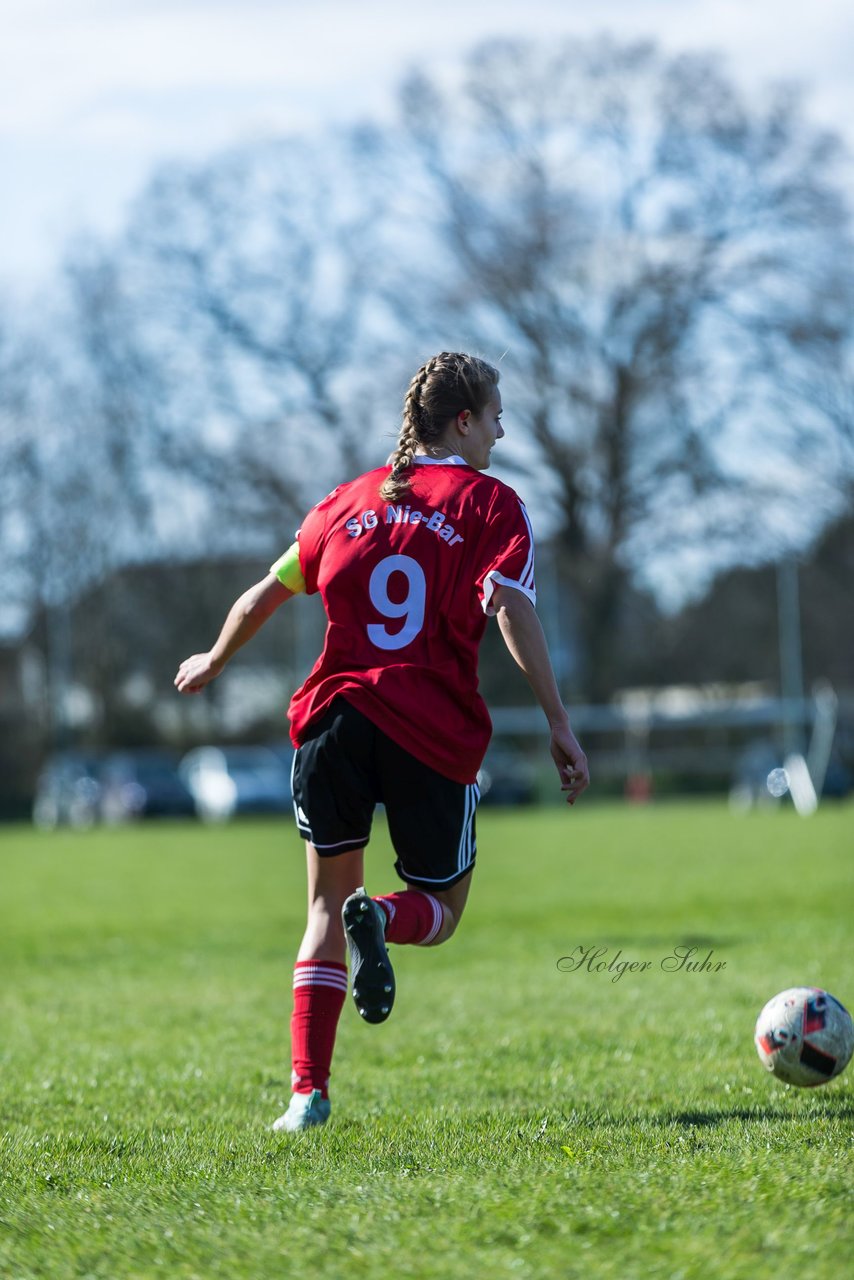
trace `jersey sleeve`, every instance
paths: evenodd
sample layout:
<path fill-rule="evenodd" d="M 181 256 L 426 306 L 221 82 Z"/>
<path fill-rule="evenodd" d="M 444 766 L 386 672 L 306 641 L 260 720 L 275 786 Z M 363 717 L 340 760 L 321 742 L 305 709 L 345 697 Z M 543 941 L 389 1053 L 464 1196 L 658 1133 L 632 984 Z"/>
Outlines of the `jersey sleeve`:
<path fill-rule="evenodd" d="M 495 612 L 492 598 L 496 585 L 508 586 L 521 591 L 536 605 L 536 592 L 534 570 L 534 538 L 529 518 L 524 505 L 513 491 L 507 489 L 495 506 L 488 523 L 488 534 L 484 545 L 483 568 L 477 582 L 478 595 L 484 612 L 491 617 Z"/>

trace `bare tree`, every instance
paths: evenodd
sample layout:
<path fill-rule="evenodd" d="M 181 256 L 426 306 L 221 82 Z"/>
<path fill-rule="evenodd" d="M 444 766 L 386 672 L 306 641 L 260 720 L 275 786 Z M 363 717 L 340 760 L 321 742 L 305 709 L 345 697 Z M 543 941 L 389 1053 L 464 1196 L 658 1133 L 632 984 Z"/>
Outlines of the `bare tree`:
<path fill-rule="evenodd" d="M 15 603 L 14 632 L 29 633 L 44 655 L 47 730 L 56 744 L 67 740 L 69 689 L 82 677 L 91 689 L 101 682 L 107 696 L 115 685 L 111 677 L 120 659 L 109 660 L 112 638 L 110 627 L 89 626 L 79 652 L 86 656 L 85 671 L 74 664 L 73 609 L 80 596 L 121 564 L 156 553 L 142 449 L 146 432 L 141 427 L 124 328 L 108 276 L 78 252 L 71 298 L 47 297 L 19 313 L 13 355 L 2 374 L 2 401 L 0 512 L 4 551 L 2 567 L 4 601 Z"/>
<path fill-rule="evenodd" d="M 792 91 L 777 89 L 756 102 L 746 102 L 712 56 L 668 57 L 650 44 L 620 45 L 604 39 L 549 48 L 528 43 L 491 42 L 473 54 L 454 83 L 414 76 L 402 91 L 408 169 L 418 168 L 420 220 L 436 247 L 420 289 L 440 313 L 464 316 L 470 335 L 489 351 L 505 350 L 511 419 L 528 428 L 516 459 L 529 467 L 539 500 L 556 510 L 564 571 L 581 615 L 589 696 L 605 698 L 614 685 L 614 644 L 627 582 L 686 572 L 691 564 L 768 556 L 795 527 L 807 539 L 834 503 L 825 476 L 804 467 L 805 454 L 827 436 L 829 419 L 818 422 L 814 400 L 820 366 L 834 360 L 850 322 L 848 213 L 837 182 L 842 153 L 836 139 L 810 125 Z"/>
<path fill-rule="evenodd" d="M 145 348 L 167 389 L 160 406 L 161 452 L 173 470 L 205 488 L 218 516 L 220 540 L 225 522 L 236 522 L 245 548 L 247 536 L 280 542 L 298 514 L 344 474 L 378 460 L 382 447 L 373 433 L 377 400 L 376 301 L 371 287 L 380 252 L 373 230 L 380 225 L 377 194 L 366 178 L 374 145 L 368 133 L 331 138 L 260 143 L 217 156 L 202 169 L 170 168 L 158 172 L 138 202 L 120 251 L 123 276 L 133 297 Z"/>
<path fill-rule="evenodd" d="M 32 593 L 29 558 L 31 540 L 28 507 L 32 494 L 30 479 L 33 468 L 33 442 L 29 428 L 32 410 L 35 357 L 33 346 L 19 318 L 14 330 L 9 316 L 3 313 L 0 317 L 0 544 L 3 552 L 0 561 L 0 594 L 3 604 L 0 614 L 0 632 L 16 630 L 29 611 Z"/>
<path fill-rule="evenodd" d="M 456 344 L 504 358 L 510 448 L 529 475 L 528 497 L 554 514 L 561 572 L 582 630 L 587 696 L 605 698 L 613 686 L 628 584 L 685 575 L 687 565 L 771 557 L 783 543 L 805 539 L 851 494 L 852 448 L 848 213 L 838 188 L 839 146 L 808 123 L 795 96 L 784 89 L 748 103 L 711 57 L 669 58 L 649 44 L 622 46 L 606 40 L 548 48 L 516 42 L 486 45 L 440 83 L 414 77 L 402 93 L 403 129 L 258 143 L 215 157 L 203 166 L 162 168 L 140 196 L 124 234 L 113 244 L 77 243 L 68 254 L 64 311 L 42 318 L 41 335 L 26 357 L 0 333 L 0 530 L 14 552 L 2 569 L 21 599 L 64 601 L 88 591 L 123 564 L 271 554 L 285 547 L 303 510 L 337 480 L 385 457 L 398 415 L 389 413 L 419 355 Z M 92 682 L 108 692 L 129 657 L 104 613 L 91 649 Z"/>
<path fill-rule="evenodd" d="M 138 201 L 126 233 L 111 244 L 81 239 L 67 250 L 62 315 L 42 317 L 43 363 L 38 410 L 31 411 L 26 434 L 34 501 L 29 502 L 29 545 L 42 557 L 34 581 L 36 601 L 46 606 L 48 648 L 61 652 L 64 683 L 71 665 L 97 698 L 99 730 L 107 737 L 126 720 L 123 685 L 136 670 L 153 674 L 151 661 L 127 645 L 134 611 L 140 636 L 151 631 L 142 599 L 122 587 L 121 567 L 184 561 L 190 567 L 182 594 L 190 613 L 204 618 L 209 633 L 225 607 L 199 578 L 198 562 L 255 555 L 262 561 L 285 548 L 305 506 L 378 447 L 365 430 L 372 413 L 371 367 L 358 364 L 370 341 L 371 317 L 365 319 L 366 283 L 373 268 L 363 228 L 371 223 L 353 177 L 348 194 L 342 158 L 357 168 L 371 148 L 370 137 L 359 135 L 323 152 L 296 142 L 255 145 L 217 157 L 200 169 L 159 170 Z M 86 596 L 86 644 L 75 643 L 69 603 Z M 166 615 L 157 624 L 166 632 L 180 624 Z M 189 640 L 172 634 L 173 655 Z"/>

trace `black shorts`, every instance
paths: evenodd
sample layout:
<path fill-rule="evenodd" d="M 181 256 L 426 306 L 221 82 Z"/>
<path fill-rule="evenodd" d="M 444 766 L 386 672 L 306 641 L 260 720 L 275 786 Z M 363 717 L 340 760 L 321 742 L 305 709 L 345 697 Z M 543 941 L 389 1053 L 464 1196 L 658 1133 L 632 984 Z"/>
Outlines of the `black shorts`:
<path fill-rule="evenodd" d="M 447 778 L 409 754 L 343 698 L 338 697 L 308 730 L 295 755 L 292 774 L 294 810 L 300 834 L 313 844 L 322 858 L 365 847 L 369 840 L 375 804 L 384 803 L 391 840 L 397 856 L 394 869 L 403 881 L 429 890 L 447 888 L 459 881 L 474 867 L 476 852 L 475 812 L 480 793 L 476 784 L 465 785 Z"/>

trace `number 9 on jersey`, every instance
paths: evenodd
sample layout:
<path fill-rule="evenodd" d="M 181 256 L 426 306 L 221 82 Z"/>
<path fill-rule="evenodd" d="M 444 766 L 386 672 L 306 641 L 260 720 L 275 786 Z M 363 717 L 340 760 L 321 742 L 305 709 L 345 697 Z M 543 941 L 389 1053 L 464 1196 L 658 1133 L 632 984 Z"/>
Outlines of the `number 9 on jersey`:
<path fill-rule="evenodd" d="M 374 607 L 382 616 L 391 620 L 405 619 L 402 629 L 392 632 L 382 623 L 372 623 L 367 626 L 368 637 L 372 644 L 384 650 L 394 650 L 403 648 L 412 642 L 421 630 L 424 624 L 426 600 L 426 578 L 420 565 L 411 557 L 404 555 L 391 555 L 380 561 L 373 570 L 369 584 L 370 600 Z M 405 597 L 397 603 L 389 597 L 389 581 L 394 573 L 402 573 L 407 580 L 407 589 Z"/>

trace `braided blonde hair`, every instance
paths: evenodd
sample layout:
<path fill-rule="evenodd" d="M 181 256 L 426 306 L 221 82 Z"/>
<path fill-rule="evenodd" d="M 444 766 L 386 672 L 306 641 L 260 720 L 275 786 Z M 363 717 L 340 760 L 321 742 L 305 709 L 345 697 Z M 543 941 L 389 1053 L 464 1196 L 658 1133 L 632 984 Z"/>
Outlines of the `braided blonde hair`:
<path fill-rule="evenodd" d="M 415 374 L 405 395 L 401 430 L 396 449 L 389 460 L 392 470 L 380 487 L 380 496 L 388 501 L 399 501 L 410 488 L 412 480 L 411 470 L 418 445 L 427 446 L 435 445 L 443 435 L 449 421 L 467 409 L 477 416 L 485 409 L 499 381 L 499 371 L 480 358 L 462 353 L 442 352 L 428 360 Z"/>

